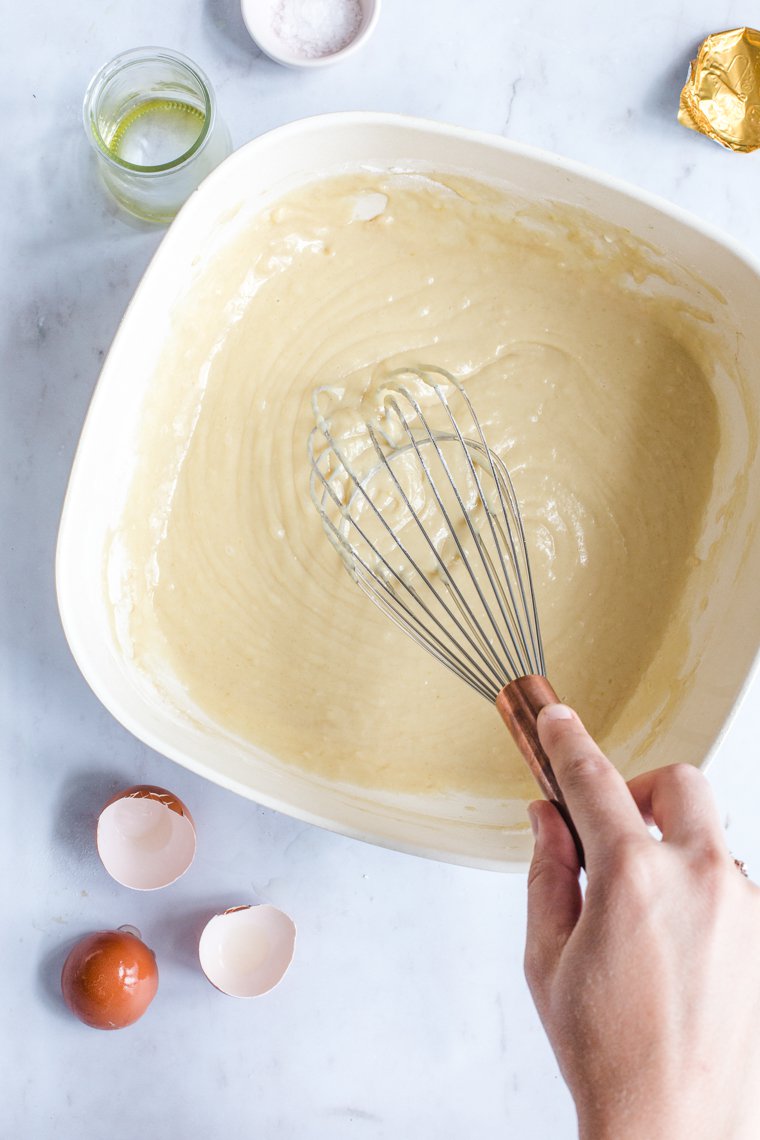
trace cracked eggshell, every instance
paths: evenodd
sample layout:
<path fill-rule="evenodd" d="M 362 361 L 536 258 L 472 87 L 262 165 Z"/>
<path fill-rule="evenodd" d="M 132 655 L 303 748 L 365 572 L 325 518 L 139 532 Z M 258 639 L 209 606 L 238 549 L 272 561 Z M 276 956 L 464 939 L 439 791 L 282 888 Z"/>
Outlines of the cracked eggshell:
<path fill-rule="evenodd" d="M 185 805 L 172 793 L 163 788 L 139 784 L 118 793 L 103 808 L 98 819 L 96 842 L 101 861 L 110 875 L 122 885 L 138 890 L 154 890 L 168 885 L 177 880 L 190 866 L 195 855 L 196 837 L 193 821 Z"/>
<path fill-rule="evenodd" d="M 289 916 L 270 904 L 261 904 L 235 907 L 213 917 L 204 928 L 199 943 L 199 954 L 201 966 L 209 981 L 218 989 L 232 997 L 256 997 L 269 991 L 282 979 L 293 957 L 296 932 L 295 924 Z"/>

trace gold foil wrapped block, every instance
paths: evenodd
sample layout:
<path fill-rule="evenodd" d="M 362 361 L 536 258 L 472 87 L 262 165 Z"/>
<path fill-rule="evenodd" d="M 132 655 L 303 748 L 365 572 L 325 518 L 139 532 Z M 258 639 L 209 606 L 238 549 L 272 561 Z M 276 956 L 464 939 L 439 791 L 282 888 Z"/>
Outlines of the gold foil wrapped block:
<path fill-rule="evenodd" d="M 681 94 L 678 120 L 685 126 L 703 133 L 730 150 L 750 152 L 760 147 L 760 31 L 744 27 L 708 36 L 700 47 L 697 57 L 690 65 L 689 76 Z"/>

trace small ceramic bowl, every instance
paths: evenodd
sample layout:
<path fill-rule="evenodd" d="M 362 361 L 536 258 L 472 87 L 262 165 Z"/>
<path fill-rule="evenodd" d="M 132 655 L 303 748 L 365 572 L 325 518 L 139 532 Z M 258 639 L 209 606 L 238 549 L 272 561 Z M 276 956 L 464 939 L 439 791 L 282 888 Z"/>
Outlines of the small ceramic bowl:
<path fill-rule="evenodd" d="M 348 58 L 368 41 L 377 23 L 382 0 L 353 0 L 361 12 L 356 30 L 336 48 L 330 41 L 340 37 L 340 22 L 336 20 L 334 30 L 325 26 L 322 18 L 328 7 L 325 0 L 313 0 L 313 13 L 309 12 L 309 0 L 241 0 L 242 17 L 251 36 L 261 50 L 273 61 L 290 68 L 321 68 Z M 337 3 L 335 12 L 340 13 L 341 4 Z M 352 0 L 342 0 L 343 5 L 349 5 Z"/>

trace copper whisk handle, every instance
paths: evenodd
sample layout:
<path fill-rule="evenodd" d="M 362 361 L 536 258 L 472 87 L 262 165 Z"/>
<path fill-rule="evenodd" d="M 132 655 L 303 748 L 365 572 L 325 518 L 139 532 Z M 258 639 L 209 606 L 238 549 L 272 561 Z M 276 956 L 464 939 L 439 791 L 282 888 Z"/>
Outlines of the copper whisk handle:
<path fill-rule="evenodd" d="M 562 816 L 574 840 L 581 867 L 586 866 L 582 843 L 571 818 L 563 795 L 557 782 L 551 763 L 540 742 L 537 730 L 537 718 L 541 709 L 548 704 L 559 703 L 559 699 L 548 680 L 543 675 L 528 675 L 516 679 L 505 686 L 496 697 L 496 706 L 546 799 L 553 803 Z"/>

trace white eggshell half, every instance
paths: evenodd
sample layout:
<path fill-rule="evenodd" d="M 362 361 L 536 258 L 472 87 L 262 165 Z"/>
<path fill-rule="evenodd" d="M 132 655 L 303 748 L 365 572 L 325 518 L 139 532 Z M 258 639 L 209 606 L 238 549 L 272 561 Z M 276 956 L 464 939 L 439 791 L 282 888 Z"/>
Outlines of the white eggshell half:
<path fill-rule="evenodd" d="M 120 884 L 139 890 L 154 890 L 170 884 L 178 879 L 192 863 L 196 846 L 195 827 L 187 809 L 174 795 L 164 789 L 147 786 L 139 786 L 123 791 L 104 807 L 98 820 L 96 840 L 100 857 L 108 873 Z"/>
<path fill-rule="evenodd" d="M 234 997 L 256 997 L 269 991 L 282 979 L 293 957 L 296 932 L 295 926 L 290 916 L 269 904 L 233 908 L 213 917 L 203 930 L 199 944 L 199 954 L 201 966 L 209 981 L 222 992 Z"/>

